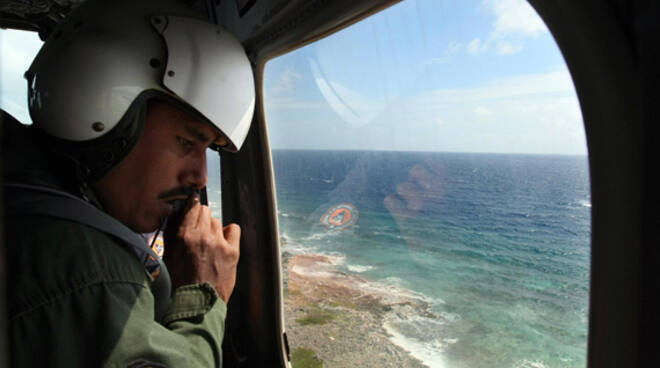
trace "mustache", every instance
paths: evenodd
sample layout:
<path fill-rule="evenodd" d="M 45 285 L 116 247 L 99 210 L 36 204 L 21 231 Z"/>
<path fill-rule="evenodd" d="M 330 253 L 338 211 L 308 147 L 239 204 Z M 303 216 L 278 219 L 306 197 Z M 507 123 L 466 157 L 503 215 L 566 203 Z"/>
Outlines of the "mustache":
<path fill-rule="evenodd" d="M 162 193 L 157 197 L 160 199 L 165 199 L 171 197 L 182 196 L 189 197 L 193 195 L 194 194 L 199 194 L 201 190 L 190 187 L 179 187 L 167 191 Z"/>

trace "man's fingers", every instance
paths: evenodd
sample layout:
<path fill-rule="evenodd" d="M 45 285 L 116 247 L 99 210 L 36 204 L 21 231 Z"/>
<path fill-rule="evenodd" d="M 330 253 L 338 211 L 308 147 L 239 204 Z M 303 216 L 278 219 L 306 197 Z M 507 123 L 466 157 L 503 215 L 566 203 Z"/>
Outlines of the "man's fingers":
<path fill-rule="evenodd" d="M 199 194 L 195 193 L 193 193 L 186 199 L 185 204 L 185 211 L 188 211 L 193 207 L 200 202 L 200 199 Z"/>
<path fill-rule="evenodd" d="M 200 215 L 200 208 L 201 206 L 199 197 L 196 193 L 187 199 L 185 211 L 183 217 L 181 224 L 182 227 L 194 226 L 198 223 L 198 219 Z"/>
<path fill-rule="evenodd" d="M 228 243 L 233 245 L 236 244 L 236 245 L 240 243 L 241 230 L 240 226 L 236 224 L 229 224 L 223 228 L 223 234 Z"/>
<path fill-rule="evenodd" d="M 211 212 L 209 207 L 204 205 L 201 205 L 199 210 L 199 214 L 197 218 L 197 227 L 200 229 L 209 229 L 211 226 L 211 218 L 212 220 Z"/>
<path fill-rule="evenodd" d="M 221 220 L 215 218 L 211 218 L 210 222 L 211 232 L 214 234 L 218 234 L 224 236 L 223 231 L 222 224 Z"/>

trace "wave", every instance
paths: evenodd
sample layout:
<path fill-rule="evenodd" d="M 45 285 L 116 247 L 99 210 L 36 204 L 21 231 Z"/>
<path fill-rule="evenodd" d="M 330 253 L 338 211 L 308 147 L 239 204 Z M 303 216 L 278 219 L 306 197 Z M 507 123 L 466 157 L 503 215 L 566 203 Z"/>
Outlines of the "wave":
<path fill-rule="evenodd" d="M 288 244 L 281 246 L 280 251 L 283 252 L 287 252 L 293 255 L 306 254 L 315 252 L 314 251 L 314 249 L 301 244 L 293 243 L 288 243 Z"/>
<path fill-rule="evenodd" d="M 398 277 L 391 276 L 385 278 L 380 281 L 384 283 L 389 287 L 389 286 L 400 287 L 404 287 L 404 280 Z"/>
<path fill-rule="evenodd" d="M 591 208 L 592 206 L 591 201 L 587 200 L 581 200 L 580 199 L 579 204 L 584 207 Z"/>
<path fill-rule="evenodd" d="M 313 247 L 303 244 L 299 243 L 293 239 L 286 233 L 280 233 L 280 252 L 284 253 L 285 252 L 291 253 L 293 255 L 306 254 L 315 252 L 315 249 Z"/>
<path fill-rule="evenodd" d="M 314 233 L 305 237 L 300 240 L 305 241 L 318 241 L 323 240 L 330 237 L 334 237 L 340 234 L 340 231 L 335 231 L 330 230 L 328 231 L 323 231 Z"/>
<path fill-rule="evenodd" d="M 429 296 L 412 290 L 407 287 L 402 279 L 395 277 L 389 277 L 376 281 L 369 281 L 361 285 L 363 291 L 381 295 L 391 295 L 393 299 L 403 298 L 411 300 L 416 300 L 420 302 L 425 303 L 432 307 L 445 304 L 443 300 L 438 298 L 434 298 Z"/>
<path fill-rule="evenodd" d="M 524 359 L 515 363 L 512 368 L 546 368 L 548 367 L 544 364 L 540 362 L 536 361 L 532 361 Z"/>
<path fill-rule="evenodd" d="M 335 266 L 343 265 L 345 262 L 346 257 L 342 254 L 337 252 L 322 252 L 318 254 L 320 254 L 324 256 L 328 259 L 329 263 Z"/>
<path fill-rule="evenodd" d="M 442 311 L 440 306 L 446 303 L 442 299 L 430 297 L 424 294 L 406 288 L 402 279 L 394 277 L 389 277 L 383 280 L 368 283 L 373 288 L 385 288 L 388 292 L 411 299 L 415 299 L 426 303 L 428 307 L 424 310 L 407 305 L 394 305 L 391 311 L 384 317 L 382 325 L 389 336 L 390 341 L 403 349 L 429 367 L 446 367 L 444 353 L 447 347 L 458 342 L 458 338 L 446 336 L 446 330 L 441 327 L 461 320 L 461 315 Z"/>
<path fill-rule="evenodd" d="M 441 339 L 437 338 L 430 341 L 424 340 L 410 336 L 402 332 L 395 326 L 396 322 L 392 321 L 398 317 L 390 317 L 383 323 L 383 327 L 388 334 L 391 342 L 400 347 L 419 360 L 427 367 L 434 367 L 443 368 L 447 366 L 444 357 L 444 352 L 447 346 L 451 344 L 456 343 L 459 339 Z"/>
<path fill-rule="evenodd" d="M 364 265 L 358 265 L 350 264 L 348 265 L 347 266 L 348 270 L 352 272 L 361 273 L 374 269 L 374 266 Z"/>

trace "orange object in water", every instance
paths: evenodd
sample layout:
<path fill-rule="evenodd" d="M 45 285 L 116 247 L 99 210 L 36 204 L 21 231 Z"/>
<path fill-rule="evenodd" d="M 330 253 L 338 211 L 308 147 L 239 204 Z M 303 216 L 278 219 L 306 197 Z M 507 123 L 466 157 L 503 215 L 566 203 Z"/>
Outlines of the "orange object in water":
<path fill-rule="evenodd" d="M 332 207 L 321 216 L 320 222 L 327 227 L 333 229 L 345 229 L 355 224 L 358 219 L 358 212 L 355 206 L 349 203 L 342 203 Z"/>

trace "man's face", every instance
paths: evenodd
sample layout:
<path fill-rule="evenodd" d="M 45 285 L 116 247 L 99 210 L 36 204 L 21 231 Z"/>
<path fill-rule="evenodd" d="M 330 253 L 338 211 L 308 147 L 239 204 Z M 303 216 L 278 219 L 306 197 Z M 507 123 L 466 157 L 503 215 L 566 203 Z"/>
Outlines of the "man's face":
<path fill-rule="evenodd" d="M 221 139 L 220 134 L 210 126 L 192 118 L 181 110 L 165 104 L 156 104 L 149 108 L 142 136 L 126 158 L 93 186 L 96 191 L 103 206 L 108 213 L 137 232 L 144 233 L 156 230 L 163 218 L 172 214 L 173 208 L 170 202 L 179 199 L 186 199 L 191 188 L 200 189 L 205 187 L 207 179 L 206 166 L 206 150 L 210 144 Z"/>

